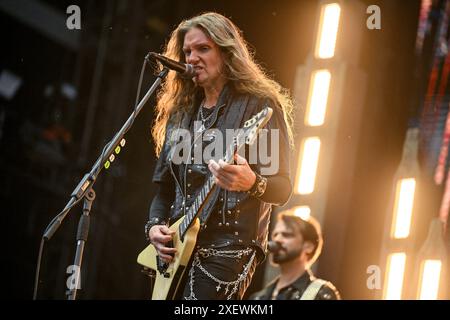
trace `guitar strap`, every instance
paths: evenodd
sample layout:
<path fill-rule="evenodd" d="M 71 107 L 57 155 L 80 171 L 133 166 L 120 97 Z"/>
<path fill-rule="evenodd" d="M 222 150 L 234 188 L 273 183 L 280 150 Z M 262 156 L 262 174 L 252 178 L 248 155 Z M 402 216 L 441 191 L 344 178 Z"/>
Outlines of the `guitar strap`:
<path fill-rule="evenodd" d="M 300 300 L 315 300 L 316 297 L 321 287 L 327 283 L 327 281 L 320 279 L 315 279 L 310 283 L 300 298 Z"/>

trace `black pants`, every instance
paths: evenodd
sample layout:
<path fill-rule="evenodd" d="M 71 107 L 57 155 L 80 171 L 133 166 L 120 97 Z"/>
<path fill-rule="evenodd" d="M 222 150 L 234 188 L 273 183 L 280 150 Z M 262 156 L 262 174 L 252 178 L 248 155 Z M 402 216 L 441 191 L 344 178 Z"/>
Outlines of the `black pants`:
<path fill-rule="evenodd" d="M 255 271 L 257 262 L 255 249 L 233 246 L 216 249 L 215 255 L 202 254 L 202 248 L 194 253 L 194 257 L 190 267 L 187 272 L 184 290 L 181 299 L 216 300 L 225 300 L 230 299 L 237 300 L 242 298 L 251 281 L 253 275 Z M 229 254 L 231 251 L 244 250 L 245 253 L 240 256 L 237 254 Z M 221 255 L 231 255 L 229 256 L 219 256 Z"/>

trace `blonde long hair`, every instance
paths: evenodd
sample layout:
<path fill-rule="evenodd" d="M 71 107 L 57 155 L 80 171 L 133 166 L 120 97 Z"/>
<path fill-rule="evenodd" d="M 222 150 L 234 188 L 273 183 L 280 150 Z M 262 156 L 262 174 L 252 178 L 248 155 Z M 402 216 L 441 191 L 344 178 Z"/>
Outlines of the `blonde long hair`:
<path fill-rule="evenodd" d="M 269 78 L 263 70 L 254 60 L 253 54 L 249 50 L 247 43 L 243 38 L 240 31 L 231 20 L 217 13 L 208 12 L 183 21 L 178 26 L 172 33 L 163 54 L 168 57 L 177 61 L 186 61 L 182 50 L 185 35 L 191 28 L 200 28 L 213 41 L 217 44 L 223 53 L 224 61 L 224 72 L 226 77 L 233 85 L 236 91 L 270 99 L 274 105 L 281 109 L 288 128 L 288 134 L 291 144 L 293 140 L 292 125 L 292 118 L 293 104 L 288 92 L 275 81 Z M 155 142 L 155 151 L 158 156 L 164 142 L 167 121 L 174 112 L 187 111 L 192 107 L 196 95 L 200 93 L 201 88 L 197 87 L 192 80 L 183 79 L 178 73 L 170 72 L 166 78 L 158 95 L 157 112 L 152 131 L 152 135 Z"/>

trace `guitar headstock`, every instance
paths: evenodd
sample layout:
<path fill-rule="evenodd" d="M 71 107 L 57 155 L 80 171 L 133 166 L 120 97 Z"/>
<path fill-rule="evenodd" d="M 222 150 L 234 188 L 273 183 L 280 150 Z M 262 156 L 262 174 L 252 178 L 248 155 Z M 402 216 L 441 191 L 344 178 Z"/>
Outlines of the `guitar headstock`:
<path fill-rule="evenodd" d="M 243 127 L 245 139 L 245 144 L 253 144 L 256 139 L 258 132 L 261 128 L 265 126 L 270 119 L 273 113 L 273 108 L 267 107 L 260 112 L 245 122 Z"/>
<path fill-rule="evenodd" d="M 223 160 L 228 163 L 233 163 L 234 159 L 234 155 L 236 151 L 245 146 L 245 144 L 253 144 L 257 137 L 260 129 L 265 126 L 270 119 L 274 110 L 270 107 L 266 107 L 260 112 L 244 123 L 244 127 L 238 131 L 237 135 L 233 137 L 232 143 L 228 146 L 227 151 Z"/>

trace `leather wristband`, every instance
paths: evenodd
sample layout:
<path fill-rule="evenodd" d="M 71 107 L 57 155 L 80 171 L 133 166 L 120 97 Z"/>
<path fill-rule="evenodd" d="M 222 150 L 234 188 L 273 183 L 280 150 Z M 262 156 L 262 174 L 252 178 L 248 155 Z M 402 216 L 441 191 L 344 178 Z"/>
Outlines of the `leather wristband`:
<path fill-rule="evenodd" d="M 267 185 L 267 180 L 268 179 L 255 172 L 256 178 L 255 182 L 251 188 L 251 189 L 247 191 L 250 195 L 255 197 L 257 198 L 261 197 L 264 193 L 266 189 Z"/>
<path fill-rule="evenodd" d="M 148 240 L 146 241 L 150 241 L 149 234 L 150 229 L 154 226 L 157 225 L 165 225 L 166 223 L 166 221 L 161 218 L 157 217 L 153 217 L 152 219 L 151 217 L 145 225 L 144 229 L 145 233 L 145 238 Z"/>

